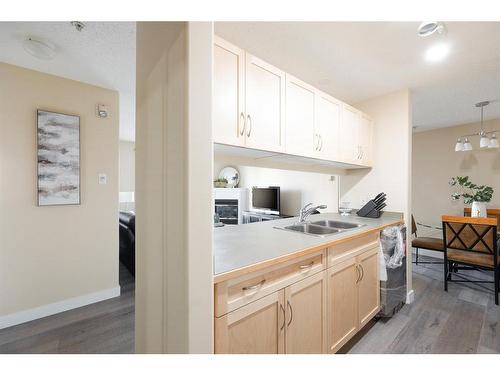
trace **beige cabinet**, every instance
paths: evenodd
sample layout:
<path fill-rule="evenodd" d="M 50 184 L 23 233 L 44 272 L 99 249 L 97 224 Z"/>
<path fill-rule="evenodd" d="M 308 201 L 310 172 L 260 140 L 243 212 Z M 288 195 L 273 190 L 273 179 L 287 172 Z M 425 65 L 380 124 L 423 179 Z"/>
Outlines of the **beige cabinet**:
<path fill-rule="evenodd" d="M 328 295 L 327 299 L 328 313 L 328 351 L 334 353 L 351 338 L 355 335 L 358 329 L 358 307 L 357 282 L 359 274 L 355 258 L 351 258 L 328 269 Z"/>
<path fill-rule="evenodd" d="M 220 38 L 215 36 L 214 57 L 213 137 L 216 143 L 267 151 L 340 162 L 361 166 L 372 166 L 372 135 L 373 121 L 367 116 L 353 107 L 339 101 L 332 97 Z"/>
<path fill-rule="evenodd" d="M 315 144 L 314 151 L 317 158 L 328 160 L 340 160 L 339 147 L 339 131 L 341 116 L 341 103 L 334 98 L 320 91 L 316 91 L 315 102 L 315 117 L 314 136 Z"/>
<path fill-rule="evenodd" d="M 285 352 L 288 354 L 311 354 L 326 353 L 326 285 L 326 271 L 323 271 L 285 288 L 286 313 Z"/>
<path fill-rule="evenodd" d="M 373 126 L 373 122 L 370 117 L 365 114 L 361 113 L 360 115 L 358 136 L 359 148 L 359 156 L 360 164 L 366 166 L 372 166 L 372 142 Z"/>
<path fill-rule="evenodd" d="M 358 267 L 360 275 L 358 283 L 358 305 L 359 325 L 362 326 L 366 324 L 380 309 L 380 287 L 378 271 L 378 249 L 373 249 L 357 257 Z"/>
<path fill-rule="evenodd" d="M 334 353 L 350 339 L 371 319 L 376 315 L 380 308 L 380 287 L 378 271 L 378 247 L 372 247 L 356 256 L 339 263 L 328 269 L 328 294 L 327 298 L 328 332 L 328 351 Z"/>
<path fill-rule="evenodd" d="M 244 95 L 244 85 L 245 81 L 244 77 L 245 51 L 215 36 L 214 53 L 213 123 L 213 133 L 214 141 L 218 143 L 240 146 L 245 145 L 245 121 L 246 117 Z"/>
<path fill-rule="evenodd" d="M 344 103 L 342 106 L 342 120 L 340 128 L 340 153 L 341 161 L 348 163 L 356 164 L 359 163 L 359 144 L 358 140 L 359 124 L 359 111 L 356 109 Z"/>
<path fill-rule="evenodd" d="M 314 152 L 319 146 L 319 139 L 315 131 L 315 89 L 307 84 L 290 75 L 286 74 L 286 121 L 285 144 L 286 153 L 301 156 L 312 156 Z"/>
<path fill-rule="evenodd" d="M 322 271 L 287 287 L 257 300 L 215 319 L 215 353 L 249 353 L 258 354 L 265 353 L 269 354 L 288 353 L 293 354 L 326 353 L 326 272 Z"/>
<path fill-rule="evenodd" d="M 285 101 L 285 73 L 269 64 L 246 52 L 245 79 L 246 135 L 246 146 L 252 148 L 263 150 L 280 152 L 284 151 Z"/>
<path fill-rule="evenodd" d="M 275 354 L 284 353 L 285 322 L 284 290 L 280 290 L 225 315 L 215 319 L 215 353 L 234 354 Z"/>

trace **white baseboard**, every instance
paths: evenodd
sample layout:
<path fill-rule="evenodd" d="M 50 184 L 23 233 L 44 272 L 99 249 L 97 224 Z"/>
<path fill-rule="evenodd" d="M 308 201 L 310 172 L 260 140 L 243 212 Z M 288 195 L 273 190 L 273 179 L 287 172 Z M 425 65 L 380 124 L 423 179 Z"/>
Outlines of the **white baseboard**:
<path fill-rule="evenodd" d="M 120 286 L 84 295 L 49 304 L 7 315 L 0 316 L 0 329 L 9 327 L 23 323 L 59 313 L 112 298 L 120 296 Z"/>
<path fill-rule="evenodd" d="M 407 293 L 406 304 L 410 304 L 414 302 L 415 294 L 414 296 L 414 291 L 413 289 L 408 292 Z"/>

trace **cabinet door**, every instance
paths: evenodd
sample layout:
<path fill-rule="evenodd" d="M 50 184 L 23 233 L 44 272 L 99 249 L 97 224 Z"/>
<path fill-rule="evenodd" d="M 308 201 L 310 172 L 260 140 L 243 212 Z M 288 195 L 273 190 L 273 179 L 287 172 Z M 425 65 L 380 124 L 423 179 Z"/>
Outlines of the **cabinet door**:
<path fill-rule="evenodd" d="M 326 353 L 326 271 L 322 271 L 290 286 L 285 289 L 286 311 L 286 317 L 285 350 L 287 354 L 315 354 Z"/>
<path fill-rule="evenodd" d="M 319 143 L 319 138 L 317 134 L 314 134 L 315 96 L 315 91 L 313 87 L 287 74 L 286 77 L 286 120 L 285 143 L 286 153 L 302 156 L 312 156 Z"/>
<path fill-rule="evenodd" d="M 318 137 L 318 147 L 315 148 L 316 156 L 322 159 L 335 161 L 339 160 L 339 131 L 341 111 L 341 103 L 332 97 L 324 93 L 317 91 L 315 101 L 316 99 L 315 133 Z"/>
<path fill-rule="evenodd" d="M 361 160 L 361 165 L 372 166 L 372 142 L 373 126 L 373 122 L 366 114 L 361 114 L 360 119 L 359 131 Z"/>
<path fill-rule="evenodd" d="M 328 351 L 334 353 L 339 349 L 351 338 L 356 334 L 358 327 L 358 309 L 357 311 L 358 300 L 357 287 L 356 283 L 359 278 L 359 273 L 354 257 L 328 269 L 327 317 L 328 323 Z"/>
<path fill-rule="evenodd" d="M 340 148 L 342 161 L 347 163 L 358 164 L 360 163 L 360 153 L 358 136 L 359 122 L 359 112 L 354 108 L 346 104 L 343 104 L 342 109 L 342 120 L 340 128 Z"/>
<path fill-rule="evenodd" d="M 358 262 L 361 275 L 358 285 L 358 300 L 359 322 L 360 327 L 366 324 L 380 309 L 380 286 L 378 270 L 378 247 L 358 256 Z"/>
<path fill-rule="evenodd" d="M 285 76 L 284 72 L 251 55 L 246 53 L 245 80 L 246 92 L 246 111 L 247 115 L 246 122 L 246 146 L 252 148 L 263 150 L 284 152 L 284 128 L 285 106 Z"/>
<path fill-rule="evenodd" d="M 226 354 L 275 354 L 284 353 L 285 310 L 284 305 L 284 290 L 280 290 L 225 315 L 215 319 L 215 352 Z"/>
<path fill-rule="evenodd" d="M 213 132 L 214 142 L 233 145 L 244 145 L 245 137 L 244 129 L 245 121 L 244 96 L 244 73 L 245 55 L 243 50 L 215 36 L 214 53 L 214 79 L 213 118 L 214 130 Z"/>

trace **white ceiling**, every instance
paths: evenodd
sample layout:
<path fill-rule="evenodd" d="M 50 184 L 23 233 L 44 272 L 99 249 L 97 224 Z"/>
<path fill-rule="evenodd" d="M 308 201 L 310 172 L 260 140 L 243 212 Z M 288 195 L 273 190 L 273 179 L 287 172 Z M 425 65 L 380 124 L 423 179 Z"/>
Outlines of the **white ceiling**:
<path fill-rule="evenodd" d="M 433 35 L 424 39 L 416 34 L 419 23 L 411 22 L 216 22 L 215 33 L 290 73 L 346 102 L 353 104 L 369 98 L 406 88 L 412 89 L 413 125 L 421 130 L 479 121 L 479 112 L 473 105 L 478 101 L 500 99 L 500 22 L 446 22 L 447 35 Z M 435 43 L 449 43 L 451 52 L 444 61 L 430 64 L 424 60 L 424 52 Z M 485 119 L 500 118 L 500 102 L 496 102 L 485 108 Z"/>
<path fill-rule="evenodd" d="M 120 140 L 135 140 L 135 70 L 136 52 L 135 22 L 85 22 L 86 27 L 79 33 L 69 22 L 0 22 L 0 61 L 72 79 L 119 91 L 120 118 Z M 24 51 L 22 41 L 29 36 L 36 37 L 54 44 L 58 53 L 54 59 L 49 61 L 37 59 Z"/>

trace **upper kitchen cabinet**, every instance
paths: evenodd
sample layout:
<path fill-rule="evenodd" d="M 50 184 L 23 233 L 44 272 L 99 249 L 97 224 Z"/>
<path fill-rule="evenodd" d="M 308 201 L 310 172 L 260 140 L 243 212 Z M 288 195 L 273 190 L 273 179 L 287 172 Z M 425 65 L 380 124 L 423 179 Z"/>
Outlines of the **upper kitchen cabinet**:
<path fill-rule="evenodd" d="M 357 109 L 344 103 L 342 106 L 342 120 L 340 130 L 340 157 L 343 162 L 355 164 L 359 164 L 359 154 L 360 156 L 358 139 L 359 133 L 359 123 L 360 115 Z"/>
<path fill-rule="evenodd" d="M 339 149 L 339 132 L 341 116 L 341 103 L 334 98 L 320 91 L 316 91 L 315 104 L 315 115 L 314 138 L 317 143 L 315 143 L 315 156 L 318 158 L 328 160 L 340 160 Z"/>
<path fill-rule="evenodd" d="M 373 126 L 373 122 L 370 117 L 363 113 L 360 114 L 359 129 L 359 137 L 358 137 L 360 144 L 360 164 L 366 166 L 372 166 L 372 146 Z"/>
<path fill-rule="evenodd" d="M 285 73 L 269 64 L 246 52 L 245 80 L 246 126 L 246 146 L 260 150 L 282 152 L 284 151 L 285 103 Z"/>
<path fill-rule="evenodd" d="M 214 55 L 214 95 L 213 104 L 214 142 L 227 145 L 305 158 L 312 163 L 318 163 L 318 159 L 331 162 L 342 168 L 355 168 L 372 166 L 372 133 L 373 123 L 370 118 L 355 108 L 344 103 L 309 85 L 243 50 L 215 36 Z"/>
<path fill-rule="evenodd" d="M 303 156 L 313 156 L 315 150 L 319 149 L 319 137 L 315 132 L 315 88 L 286 73 L 286 128 L 285 143 L 286 153 Z"/>
<path fill-rule="evenodd" d="M 245 52 L 241 49 L 229 43 L 222 39 L 215 37 L 214 52 L 214 85 L 213 112 L 214 142 L 239 146 L 245 145 L 245 124 L 246 118 L 244 96 L 244 78 Z"/>

